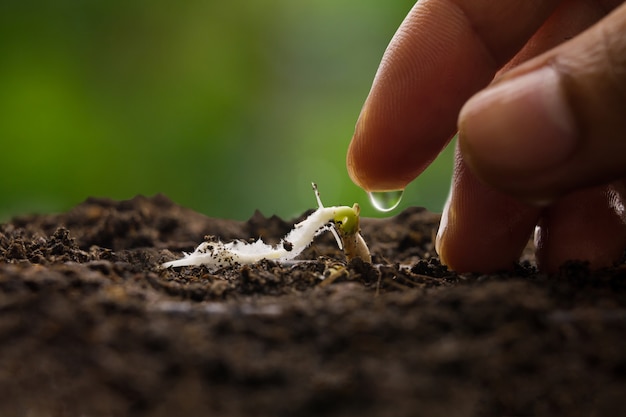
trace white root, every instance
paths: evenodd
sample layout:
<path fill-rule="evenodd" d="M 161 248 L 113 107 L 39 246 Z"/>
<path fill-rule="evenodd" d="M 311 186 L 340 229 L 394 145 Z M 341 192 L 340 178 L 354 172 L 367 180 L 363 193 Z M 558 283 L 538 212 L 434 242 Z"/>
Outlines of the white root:
<path fill-rule="evenodd" d="M 236 241 L 225 243 L 219 241 L 211 242 L 204 242 L 197 247 L 193 253 L 188 253 L 181 259 L 164 263 L 163 268 L 204 265 L 213 270 L 228 266 L 236 265 L 251 264 L 264 259 L 279 261 L 285 261 L 292 260 L 308 247 L 316 236 L 325 231 L 332 231 L 341 250 L 345 247 L 348 259 L 354 256 L 359 256 L 369 263 L 371 259 L 364 241 L 358 231 L 358 204 L 351 208 L 346 206 L 328 207 L 323 207 L 315 184 L 313 184 L 319 208 L 304 220 L 296 225 L 276 246 L 265 244 L 261 239 L 251 243 Z M 341 226 L 351 224 L 350 230 L 344 230 Z M 339 227 L 340 238 L 335 229 L 335 224 Z M 356 229 L 353 227 L 356 221 Z"/>
<path fill-rule="evenodd" d="M 317 235 L 330 228 L 328 224 L 335 216 L 335 211 L 333 207 L 318 209 L 303 221 L 295 225 L 294 229 L 288 234 L 275 246 L 268 245 L 260 239 L 252 243 L 237 241 L 227 243 L 217 242 L 205 242 L 199 245 L 193 253 L 187 254 L 182 259 L 165 263 L 163 267 L 176 267 L 198 265 L 204 265 L 217 268 L 238 264 L 250 264 L 263 259 L 282 261 L 293 259 L 301 253 L 312 241 Z"/>

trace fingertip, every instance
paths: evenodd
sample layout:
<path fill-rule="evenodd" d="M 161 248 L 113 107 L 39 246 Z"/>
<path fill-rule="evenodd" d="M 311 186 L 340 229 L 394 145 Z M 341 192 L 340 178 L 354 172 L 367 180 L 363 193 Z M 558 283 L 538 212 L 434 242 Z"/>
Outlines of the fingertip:
<path fill-rule="evenodd" d="M 459 141 L 462 152 L 470 168 L 481 180 L 525 199 L 540 200 L 552 197 L 550 194 L 558 190 L 545 189 L 545 180 L 574 154 L 578 146 L 575 123 L 562 89 L 559 74 L 552 68 L 548 66 L 496 85 L 475 95 L 465 104 L 459 115 Z"/>
<path fill-rule="evenodd" d="M 443 212 L 435 243 L 435 247 L 442 263 L 457 272 L 466 272 L 489 273 L 511 269 L 515 265 L 528 241 L 541 209 L 526 205 L 491 188 L 478 181 L 457 152 L 457 160 L 451 192 Z"/>
<path fill-rule="evenodd" d="M 364 181 L 361 178 L 363 172 L 364 172 L 363 168 L 359 164 L 359 159 L 357 155 L 358 154 L 357 145 L 358 147 L 355 137 L 353 137 L 349 145 L 346 157 L 346 166 L 349 176 L 354 183 L 358 186 L 368 191 Z"/>
<path fill-rule="evenodd" d="M 626 244 L 626 226 L 624 222 L 624 198 L 623 185 L 610 185 L 581 190 L 564 197 L 544 212 L 535 233 L 535 243 L 537 250 L 537 265 L 543 271 L 557 273 L 564 263 L 570 261 L 585 262 L 592 270 L 613 265 L 622 258 Z"/>
<path fill-rule="evenodd" d="M 346 165 L 348 173 L 354 183 L 367 191 L 386 191 L 403 189 L 424 169 L 427 164 L 414 154 L 410 145 L 404 145 L 404 141 L 394 136 L 385 126 L 381 126 L 377 119 L 369 120 L 362 113 L 357 124 L 355 132 L 349 145 L 346 157 Z"/>
<path fill-rule="evenodd" d="M 445 252 L 445 247 L 443 243 L 445 232 L 447 226 L 448 220 L 448 209 L 449 199 L 445 205 L 442 213 L 438 229 L 435 238 L 435 251 L 439 257 L 440 262 L 445 265 L 448 264 L 446 259 Z"/>

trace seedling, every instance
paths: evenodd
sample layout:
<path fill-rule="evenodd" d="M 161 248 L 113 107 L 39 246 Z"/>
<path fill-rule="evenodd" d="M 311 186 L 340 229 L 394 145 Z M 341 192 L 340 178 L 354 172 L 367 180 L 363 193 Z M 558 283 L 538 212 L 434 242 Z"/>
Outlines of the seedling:
<path fill-rule="evenodd" d="M 317 187 L 313 182 L 313 187 L 318 205 L 318 209 L 297 225 L 275 246 L 269 245 L 259 239 L 251 243 L 240 241 L 225 243 L 218 241 L 206 241 L 199 245 L 192 254 L 186 253 L 182 259 L 164 263 L 162 266 L 166 268 L 199 265 L 204 265 L 213 270 L 228 266 L 250 264 L 257 262 L 263 259 L 274 260 L 279 262 L 292 260 L 308 247 L 316 236 L 326 231 L 331 231 L 348 260 L 358 257 L 367 262 L 371 262 L 371 256 L 368 248 L 360 233 L 359 219 L 360 207 L 356 202 L 352 207 L 345 206 L 323 207 Z"/>

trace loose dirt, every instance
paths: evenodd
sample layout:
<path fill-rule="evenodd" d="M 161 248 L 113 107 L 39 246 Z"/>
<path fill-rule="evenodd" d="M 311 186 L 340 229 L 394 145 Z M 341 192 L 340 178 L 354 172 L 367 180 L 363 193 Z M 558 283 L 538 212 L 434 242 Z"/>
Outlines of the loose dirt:
<path fill-rule="evenodd" d="M 347 264 L 331 236 L 322 236 L 300 257 L 306 261 L 285 265 L 265 261 L 249 266 L 227 268 L 213 273 L 202 267 L 163 270 L 159 265 L 193 249 L 207 234 L 225 239 L 262 237 L 276 243 L 297 219 L 286 221 L 256 213 L 246 222 L 212 219 L 177 205 L 162 196 L 118 202 L 92 198 L 65 214 L 20 217 L 0 226 L 0 416 L 415 416 L 626 416 L 626 265 L 591 272 L 582 264 L 565 265 L 558 274 L 548 276 L 537 273 L 530 262 L 524 262 L 513 272 L 489 275 L 457 274 L 440 265 L 432 244 L 439 217 L 417 207 L 385 220 L 362 219 L 362 232 L 373 254 L 373 265 L 354 260 Z"/>

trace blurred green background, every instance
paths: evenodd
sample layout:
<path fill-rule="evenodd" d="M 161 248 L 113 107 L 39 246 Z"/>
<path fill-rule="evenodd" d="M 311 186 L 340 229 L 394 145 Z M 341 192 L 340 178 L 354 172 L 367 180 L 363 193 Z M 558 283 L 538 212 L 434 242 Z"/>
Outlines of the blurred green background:
<path fill-rule="evenodd" d="M 371 208 L 364 192 L 350 182 L 345 167 L 345 154 L 356 120 L 386 46 L 414 0 L 263 0 L 183 0 L 27 0 L 1 2 L 0 9 L 0 137 L 3 161 L 0 167 L 0 221 L 17 214 L 61 212 L 91 196 L 125 199 L 140 194 L 164 193 L 177 202 L 213 217 L 247 219 L 257 208 L 267 215 L 275 214 L 290 218 L 316 206 L 309 182 L 317 181 L 325 205 L 349 205 L 359 201 L 366 216 L 382 216 Z M 449 148 L 421 177 L 409 186 L 401 206 L 418 205 L 440 212 L 449 187 L 452 153 Z"/>

